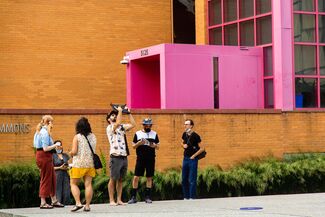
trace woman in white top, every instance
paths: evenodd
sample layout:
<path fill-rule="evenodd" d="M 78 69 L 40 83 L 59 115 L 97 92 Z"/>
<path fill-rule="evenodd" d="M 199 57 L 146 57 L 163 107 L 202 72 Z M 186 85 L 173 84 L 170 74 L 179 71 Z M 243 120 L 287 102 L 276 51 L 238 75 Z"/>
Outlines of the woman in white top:
<path fill-rule="evenodd" d="M 92 153 L 89 144 L 95 153 L 96 147 L 96 136 L 92 133 L 90 125 L 87 118 L 83 117 L 79 119 L 76 125 L 76 134 L 73 139 L 72 149 L 70 152 L 72 159 L 72 168 L 70 171 L 70 179 L 71 191 L 74 198 L 76 202 L 75 206 L 73 207 L 71 211 L 74 212 L 84 207 L 82 206 L 80 199 L 80 190 L 78 184 L 81 178 L 83 178 L 85 187 L 85 191 L 86 203 L 83 211 L 90 211 L 90 204 L 93 194 L 92 182 L 92 178 L 95 177 L 96 173 L 94 166 Z"/>

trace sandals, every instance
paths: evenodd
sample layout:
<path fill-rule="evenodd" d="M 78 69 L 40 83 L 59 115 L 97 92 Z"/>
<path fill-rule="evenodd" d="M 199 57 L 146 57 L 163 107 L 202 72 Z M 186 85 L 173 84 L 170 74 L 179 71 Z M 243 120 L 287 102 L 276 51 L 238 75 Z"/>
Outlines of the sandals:
<path fill-rule="evenodd" d="M 71 212 L 75 212 L 83 208 L 83 205 L 74 205 L 72 209 L 71 208 Z M 89 210 L 90 212 L 90 209 Z"/>
<path fill-rule="evenodd" d="M 53 206 L 46 203 L 40 205 L 40 209 L 53 209 Z"/>
<path fill-rule="evenodd" d="M 84 207 L 83 211 L 88 212 L 90 211 L 90 208 L 88 208 Z"/>
<path fill-rule="evenodd" d="M 54 202 L 53 201 L 51 205 L 54 207 L 62 208 L 65 206 L 62 204 L 57 200 Z"/>

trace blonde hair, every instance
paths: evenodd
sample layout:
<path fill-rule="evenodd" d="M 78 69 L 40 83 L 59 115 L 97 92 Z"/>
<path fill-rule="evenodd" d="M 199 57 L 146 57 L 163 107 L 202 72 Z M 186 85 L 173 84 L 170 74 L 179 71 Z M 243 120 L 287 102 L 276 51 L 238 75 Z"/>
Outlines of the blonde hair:
<path fill-rule="evenodd" d="M 46 128 L 48 129 L 47 130 L 50 135 L 51 134 L 51 130 L 53 126 L 49 123 L 52 121 L 53 121 L 53 117 L 50 115 L 44 115 L 41 120 L 39 124 L 38 124 L 36 128 L 36 132 L 39 133 L 42 127 L 48 125 L 46 126 L 50 126 Z"/>

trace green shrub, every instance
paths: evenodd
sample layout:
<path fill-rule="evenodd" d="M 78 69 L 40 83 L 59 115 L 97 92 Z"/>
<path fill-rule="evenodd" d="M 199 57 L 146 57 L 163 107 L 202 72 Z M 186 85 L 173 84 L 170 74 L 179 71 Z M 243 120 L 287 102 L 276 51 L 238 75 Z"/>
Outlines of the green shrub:
<path fill-rule="evenodd" d="M 301 155 L 282 161 L 273 158 L 261 159 L 252 159 L 244 163 L 238 165 L 224 172 L 220 167 L 208 167 L 198 172 L 198 198 L 205 198 L 239 196 L 244 196 L 276 194 L 325 192 L 325 156 L 321 155 L 308 155 L 302 156 Z M 39 171 L 35 164 L 16 164 L 0 166 L 0 208 L 6 208 L 38 206 L 40 201 L 38 196 L 39 182 Z M 159 200 L 182 199 L 181 172 L 181 168 L 175 168 L 160 172 L 156 172 L 153 181 L 153 189 L 152 196 L 154 200 Z M 106 161 L 105 156 L 101 154 L 102 161 L 105 166 L 99 174 L 94 178 L 93 183 L 94 194 L 92 203 L 108 203 L 108 184 L 109 178 L 106 174 Z M 122 196 L 125 202 L 130 198 L 130 191 L 132 187 L 133 172 L 128 172 L 123 183 L 123 194 Z M 138 200 L 143 200 L 146 179 L 143 177 L 139 180 Z M 84 188 L 82 182 L 80 185 L 82 199 L 84 197 Z"/>
<path fill-rule="evenodd" d="M 38 168 L 35 164 L 29 163 L 31 164 L 13 164 L 2 166 L 0 168 L 0 208 L 9 208 L 28 207 L 35 206 L 39 205 L 40 201 L 38 196 L 39 184 L 40 177 Z"/>

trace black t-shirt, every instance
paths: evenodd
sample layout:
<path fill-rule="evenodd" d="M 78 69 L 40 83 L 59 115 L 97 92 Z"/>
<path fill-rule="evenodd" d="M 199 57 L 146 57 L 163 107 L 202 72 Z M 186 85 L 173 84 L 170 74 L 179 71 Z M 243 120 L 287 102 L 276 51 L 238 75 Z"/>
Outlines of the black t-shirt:
<path fill-rule="evenodd" d="M 193 132 L 189 135 L 185 132 L 184 132 L 182 136 L 183 144 L 187 144 L 189 146 L 185 149 L 184 150 L 184 156 L 189 157 L 190 157 L 200 149 L 199 144 L 201 142 L 201 138 L 200 137 L 197 133 Z"/>
<path fill-rule="evenodd" d="M 134 144 L 141 140 L 141 139 L 145 139 L 151 143 L 159 144 L 159 140 L 158 135 L 155 131 L 152 130 L 149 132 L 148 133 L 141 130 L 139 131 L 137 131 L 134 136 L 133 141 Z M 150 159 L 155 158 L 155 148 L 150 148 L 149 143 L 147 144 L 138 146 L 136 150 L 137 157 Z"/>

